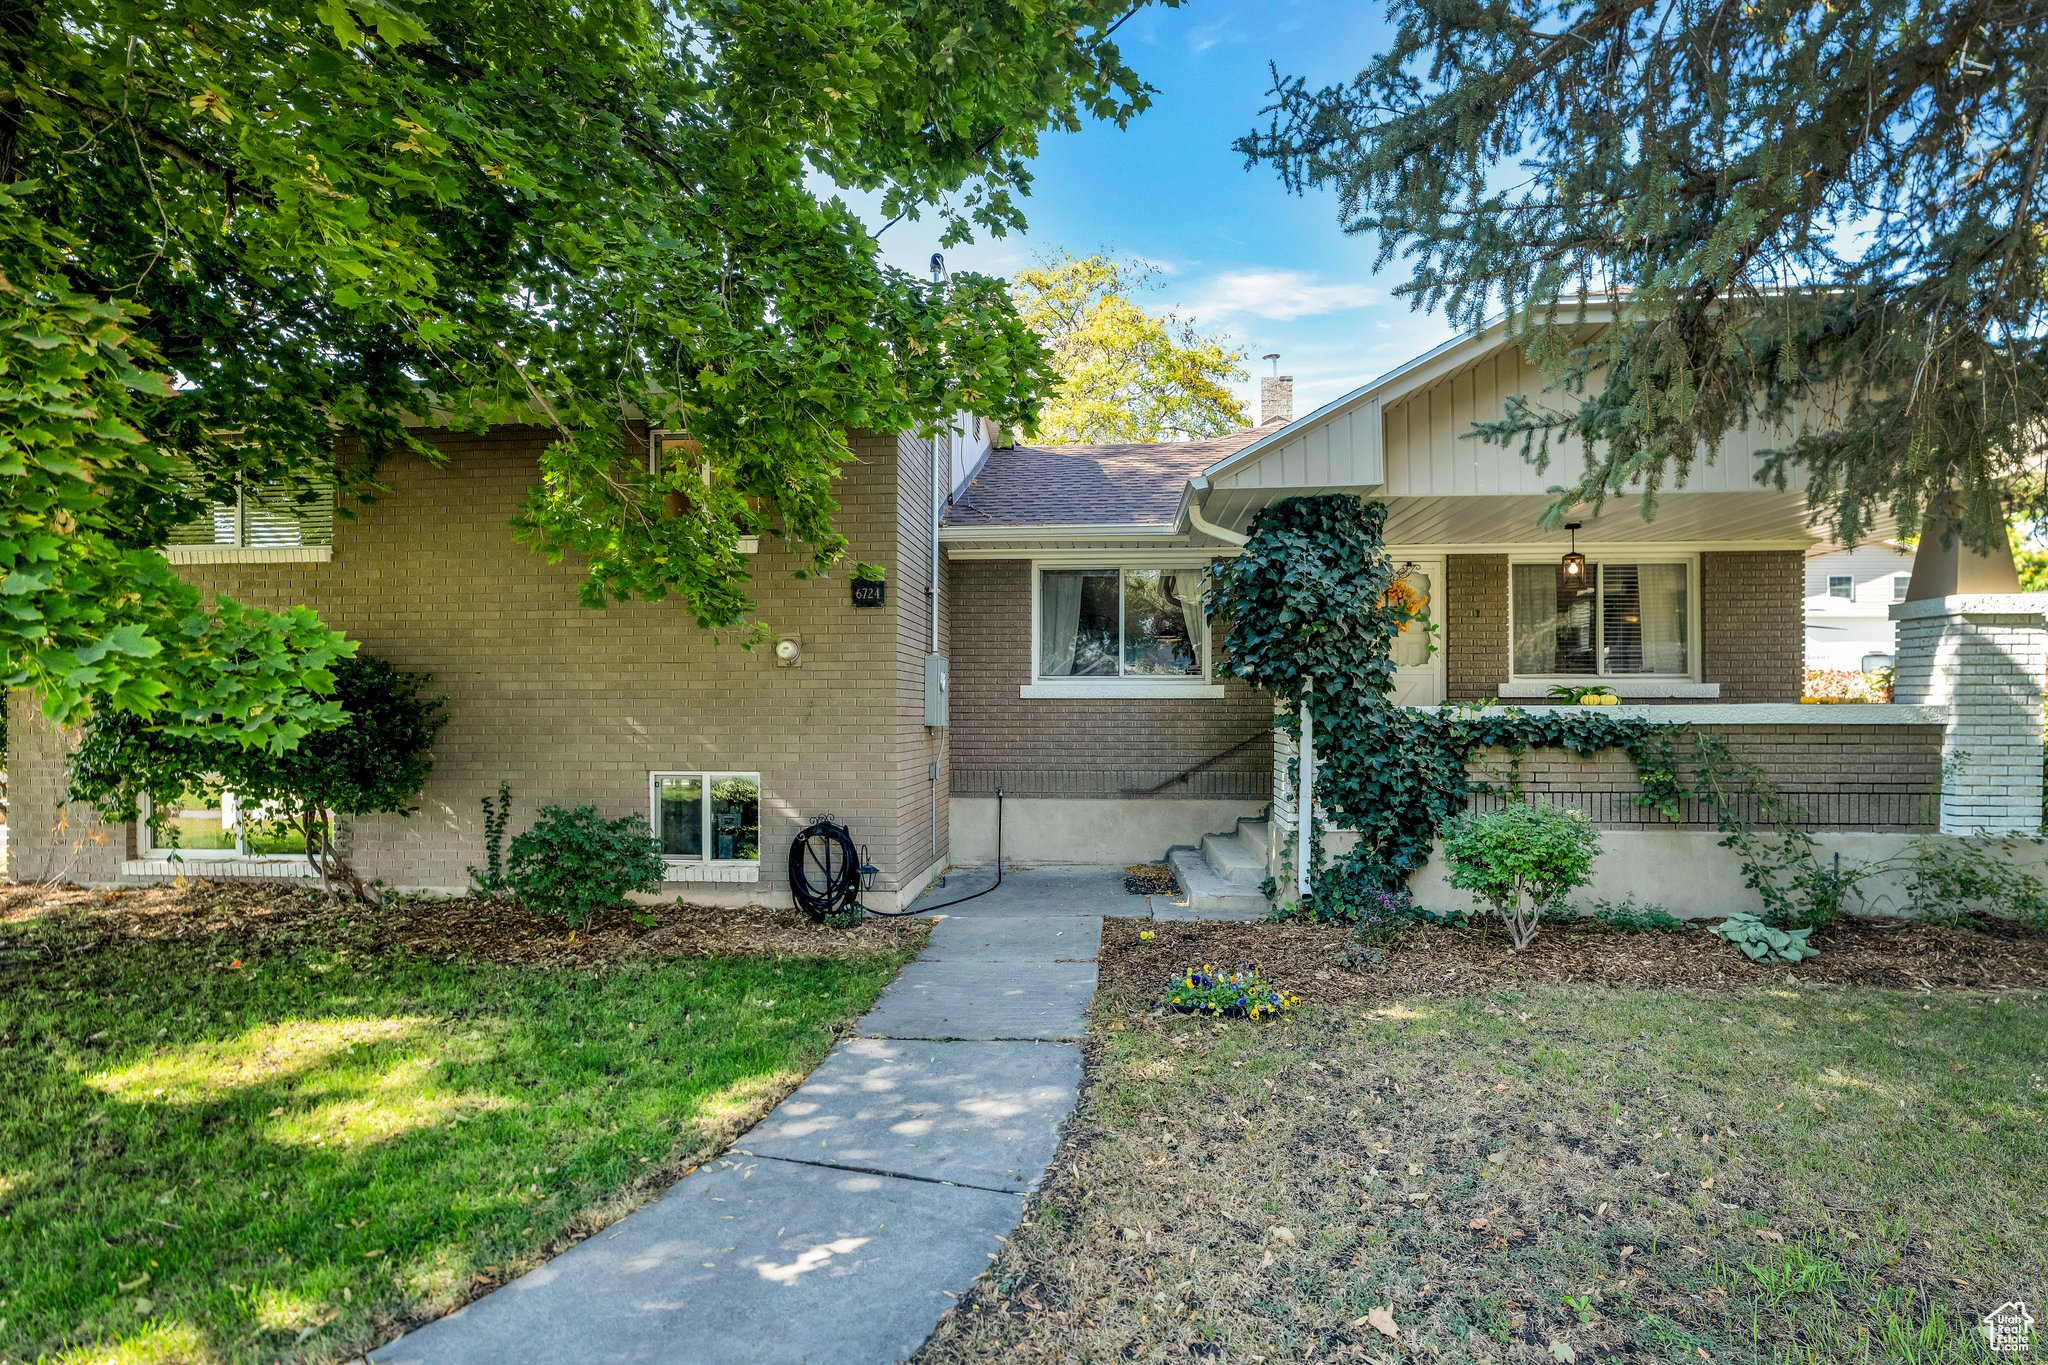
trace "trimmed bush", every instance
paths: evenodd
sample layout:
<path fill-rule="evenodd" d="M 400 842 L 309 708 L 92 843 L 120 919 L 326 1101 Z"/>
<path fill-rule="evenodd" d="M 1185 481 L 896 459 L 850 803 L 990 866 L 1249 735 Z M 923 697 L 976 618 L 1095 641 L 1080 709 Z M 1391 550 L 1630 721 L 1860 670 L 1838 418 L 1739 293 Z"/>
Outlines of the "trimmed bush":
<path fill-rule="evenodd" d="M 1451 820 L 1445 827 L 1443 850 L 1451 869 L 1450 884 L 1472 892 L 1494 907 L 1509 931 L 1514 950 L 1522 951 L 1534 940 L 1543 911 L 1588 882 L 1593 861 L 1599 851 L 1597 833 L 1583 812 L 1549 806 L 1519 804 L 1486 814 L 1468 813 Z"/>
<path fill-rule="evenodd" d="M 622 904 L 629 892 L 655 889 L 663 881 L 664 865 L 659 845 L 642 816 L 606 819 L 590 804 L 571 809 L 552 804 L 542 808 L 534 825 L 511 840 L 505 878 L 521 905 L 535 913 L 565 919 L 572 930 L 593 912 Z"/>

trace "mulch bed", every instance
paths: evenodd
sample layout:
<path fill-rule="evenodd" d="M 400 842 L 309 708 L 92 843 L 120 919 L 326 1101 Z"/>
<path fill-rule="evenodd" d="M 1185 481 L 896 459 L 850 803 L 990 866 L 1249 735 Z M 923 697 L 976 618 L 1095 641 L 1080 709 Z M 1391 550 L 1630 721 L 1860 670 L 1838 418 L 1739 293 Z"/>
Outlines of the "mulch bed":
<path fill-rule="evenodd" d="M 317 945 L 376 952 L 393 951 L 521 966 L 583 968 L 646 959 L 756 956 L 839 957 L 878 955 L 915 947 L 929 930 L 929 922 L 870 918 L 851 928 L 837 929 L 815 923 L 793 908 L 696 906 L 671 903 L 603 912 L 588 919 L 572 937 L 560 921 L 541 919 L 510 903 L 476 899 L 394 898 L 378 908 L 342 902 L 302 888 L 261 883 L 192 881 L 183 886 L 104 891 L 0 882 L 0 973 L 47 958 L 49 952 L 87 952 L 128 940 L 205 941 L 227 948 L 278 949 Z M 46 918 L 62 922 L 56 939 L 7 935 L 4 930 Z"/>
<path fill-rule="evenodd" d="M 1176 895 L 1179 891 L 1177 880 L 1168 864 L 1135 864 L 1127 867 L 1123 882 L 1124 892 L 1134 895 Z"/>
<path fill-rule="evenodd" d="M 1596 922 L 1544 926 L 1529 951 L 1511 953 L 1505 933 L 1491 924 L 1463 929 L 1435 925 L 1409 931 L 1373 964 L 1345 926 L 1272 923 L 1179 923 L 1113 919 L 1105 924 L 1100 983 L 1136 1001 L 1157 998 L 1174 974 L 1190 965 L 1257 966 L 1277 986 L 1311 1001 L 1336 1002 L 1469 993 L 1559 983 L 1670 989 L 1721 990 L 1790 985 L 1835 985 L 1913 989 L 2030 990 L 2048 988 L 2048 937 L 1999 920 L 1961 927 L 1860 919 L 1841 921 L 1812 936 L 1819 955 L 1796 964 L 1756 964 L 1700 925 L 1677 931 L 1621 932 Z"/>

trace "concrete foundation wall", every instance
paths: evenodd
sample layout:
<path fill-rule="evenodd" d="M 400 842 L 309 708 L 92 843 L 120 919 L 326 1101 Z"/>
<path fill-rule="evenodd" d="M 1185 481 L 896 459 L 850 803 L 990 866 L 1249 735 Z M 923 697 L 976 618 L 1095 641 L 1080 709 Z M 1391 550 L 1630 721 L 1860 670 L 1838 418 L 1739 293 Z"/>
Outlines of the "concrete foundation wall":
<path fill-rule="evenodd" d="M 1656 906 L 1684 918 L 1719 918 L 1735 912 L 1763 913 L 1763 901 L 1744 884 L 1740 860 L 1733 851 L 1719 846 L 1719 835 L 1711 831 L 1662 829 L 1658 830 L 1603 830 L 1591 886 L 1573 896 L 1570 903 L 1583 909 L 1602 899 L 1618 902 L 1632 894 L 1639 906 Z M 1816 834 L 1816 857 L 1825 864 L 1837 852 L 1848 861 L 1873 862 L 1900 856 L 1922 836 L 1890 833 L 1831 832 Z M 1437 911 L 1485 909 L 1466 892 L 1450 887 L 1440 851 L 1410 883 L 1418 904 Z M 1863 884 L 1857 913 L 1899 915 L 1909 910 L 1904 876 L 1896 871 Z M 2013 861 L 2037 874 L 2048 874 L 2048 846 L 2029 845 L 2012 854 Z M 1330 838 L 1325 845 L 1332 854 L 1343 849 L 1346 841 Z M 1985 840 L 1987 853 L 1997 847 Z"/>
<path fill-rule="evenodd" d="M 1203 834 L 1232 832 L 1238 819 L 1258 816 L 1262 803 L 1242 800 L 1203 800 L 1020 798 L 1005 797 L 1003 804 L 1003 851 L 1006 864 L 1030 866 L 1051 864 L 1118 865 L 1159 861 L 1170 847 L 1198 844 Z M 954 863 L 964 866 L 989 865 L 995 860 L 997 803 L 994 797 L 953 796 L 951 822 Z"/>

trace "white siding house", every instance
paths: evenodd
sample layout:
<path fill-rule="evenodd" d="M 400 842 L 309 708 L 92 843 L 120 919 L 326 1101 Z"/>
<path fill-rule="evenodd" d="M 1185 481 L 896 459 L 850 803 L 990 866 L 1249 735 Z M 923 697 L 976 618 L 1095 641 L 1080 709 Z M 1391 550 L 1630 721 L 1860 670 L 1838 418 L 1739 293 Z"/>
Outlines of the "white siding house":
<path fill-rule="evenodd" d="M 1893 542 L 1871 542 L 1851 550 L 1827 549 L 1810 554 L 1806 561 L 1804 603 L 1806 666 L 1815 669 L 1860 670 L 1865 655 L 1895 653 L 1895 632 L 1889 609 L 1904 600 L 1913 565 L 1913 552 Z"/>

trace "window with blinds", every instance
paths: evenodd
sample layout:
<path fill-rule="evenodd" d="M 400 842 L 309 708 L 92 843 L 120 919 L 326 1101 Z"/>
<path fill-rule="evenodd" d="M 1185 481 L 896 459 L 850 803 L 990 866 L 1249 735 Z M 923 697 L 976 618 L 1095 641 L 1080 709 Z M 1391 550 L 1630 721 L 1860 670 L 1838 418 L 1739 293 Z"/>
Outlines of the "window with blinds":
<path fill-rule="evenodd" d="M 295 498 L 283 489 L 269 484 L 245 487 L 233 502 L 211 502 L 207 514 L 177 527 L 170 536 L 169 545 L 250 548 L 273 548 L 332 545 L 334 516 L 334 497 L 331 482 L 312 495 Z"/>

